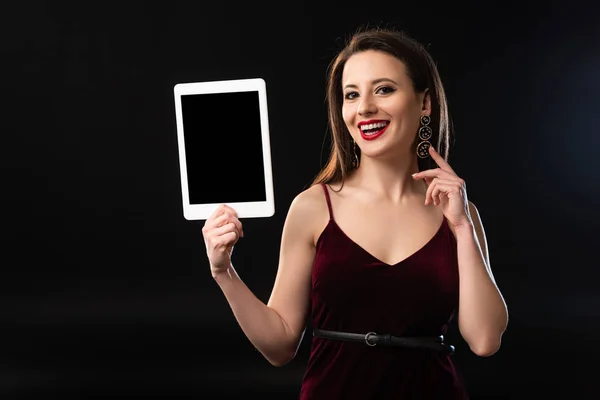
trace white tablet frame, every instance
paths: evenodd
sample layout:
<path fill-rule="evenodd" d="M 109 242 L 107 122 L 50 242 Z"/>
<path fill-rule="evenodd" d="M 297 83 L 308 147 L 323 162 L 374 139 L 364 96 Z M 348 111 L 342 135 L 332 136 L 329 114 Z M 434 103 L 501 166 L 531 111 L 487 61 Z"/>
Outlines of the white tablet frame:
<path fill-rule="evenodd" d="M 174 86 L 175 108 L 179 156 L 183 209 L 184 217 L 188 220 L 207 220 L 220 204 L 226 204 L 236 210 L 239 218 L 247 218 L 270 217 L 274 215 L 275 211 L 270 138 L 266 89 L 266 81 L 261 78 L 251 78 L 247 79 L 239 79 L 216 81 L 179 83 Z M 190 204 L 184 136 L 181 96 L 191 94 L 228 93 L 229 92 L 258 91 L 262 145 L 266 201 L 250 202 L 214 203 L 202 204 Z"/>

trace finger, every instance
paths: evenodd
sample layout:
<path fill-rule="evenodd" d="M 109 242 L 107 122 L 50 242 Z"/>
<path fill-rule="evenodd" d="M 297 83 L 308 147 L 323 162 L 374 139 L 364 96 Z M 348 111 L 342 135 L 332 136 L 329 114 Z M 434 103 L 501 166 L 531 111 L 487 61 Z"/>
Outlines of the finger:
<path fill-rule="evenodd" d="M 431 192 L 433 189 L 434 184 L 433 179 L 431 183 L 428 183 L 428 186 L 425 195 L 425 199 L 424 204 L 427 205 L 429 204 L 429 200 L 431 193 Z"/>
<path fill-rule="evenodd" d="M 429 204 L 433 201 L 432 194 L 434 190 L 435 190 L 438 179 L 439 178 L 427 178 L 426 180 L 427 182 L 427 179 L 430 179 L 430 182 L 428 182 L 428 187 L 426 191 L 425 199 L 425 203 L 423 204 L 427 205 Z"/>
<path fill-rule="evenodd" d="M 214 238 L 207 242 L 207 248 L 209 251 L 213 250 L 224 252 L 235 245 L 238 239 L 237 233 L 234 231 L 229 232 Z"/>
<path fill-rule="evenodd" d="M 233 229 L 235 230 L 238 237 L 242 237 L 243 233 L 241 224 L 237 218 L 230 216 L 229 217 L 229 218 L 225 224 L 222 226 L 228 226 L 233 225 Z"/>
<path fill-rule="evenodd" d="M 239 236 L 239 233 L 234 223 L 229 223 L 222 226 L 214 229 L 209 236 L 209 241 L 214 249 L 219 246 L 228 246 L 234 244 Z"/>
<path fill-rule="evenodd" d="M 230 206 L 229 206 L 225 204 L 220 204 L 220 205 L 216 207 L 214 211 L 211 214 L 208 219 L 213 219 L 227 212 L 236 217 L 238 216 L 237 211 Z"/>
<path fill-rule="evenodd" d="M 450 178 L 455 177 L 457 176 L 453 174 L 440 168 L 434 168 L 432 169 L 424 170 L 416 173 L 412 175 L 414 179 L 419 179 L 434 178 L 438 177 L 446 179 L 452 179 Z"/>
<path fill-rule="evenodd" d="M 229 214 L 228 215 L 230 216 L 229 221 L 233 223 L 236 227 L 238 233 L 240 237 L 244 237 L 244 234 L 242 224 L 237 217 L 237 216 Z"/>
<path fill-rule="evenodd" d="M 209 216 L 207 219 L 207 221 L 214 219 L 223 214 L 224 210 L 226 206 L 225 204 L 219 204 L 221 205 L 217 206 Z"/>
<path fill-rule="evenodd" d="M 435 150 L 433 146 L 429 146 L 429 152 L 431 156 L 436 163 L 440 168 L 449 172 L 453 174 L 455 174 L 454 170 L 451 167 L 443 157 Z"/>
<path fill-rule="evenodd" d="M 244 236 L 241 222 L 239 221 L 238 214 L 236 210 L 230 206 L 223 204 L 222 210 L 223 208 L 224 212 L 224 213 L 228 214 L 230 218 L 228 219 L 232 222 L 235 223 L 237 227 L 240 234 L 240 238 Z"/>
<path fill-rule="evenodd" d="M 230 206 L 226 204 L 223 204 L 222 207 L 223 211 L 226 212 L 230 213 L 230 214 L 235 216 L 237 219 L 238 215 L 238 214 L 236 210 Z"/>
<path fill-rule="evenodd" d="M 224 226 L 230 223 L 233 223 L 240 237 L 244 236 L 241 222 L 236 217 L 232 215 L 228 212 L 226 212 L 211 220 L 207 221 L 203 230 L 205 233 Z"/>
<path fill-rule="evenodd" d="M 441 201 L 443 197 L 450 198 L 455 193 L 460 193 L 460 187 L 453 182 L 437 182 L 435 187 L 431 195 L 434 200 L 434 205 L 438 205 Z"/>
<path fill-rule="evenodd" d="M 205 226 L 207 229 L 211 229 L 225 225 L 228 221 L 230 217 L 231 216 L 227 213 L 224 213 L 217 215 L 210 218 L 205 222 Z"/>
<path fill-rule="evenodd" d="M 439 200 L 440 189 L 444 187 L 448 187 L 457 185 L 457 183 L 453 181 L 438 178 L 434 178 L 428 188 L 426 192 L 425 206 L 432 202 L 436 205 L 436 198 Z"/>
<path fill-rule="evenodd" d="M 436 206 L 440 204 L 443 196 L 445 195 L 445 191 L 443 188 L 444 185 L 437 185 L 435 189 L 433 191 L 431 195 L 431 196 L 433 200 L 433 204 Z"/>
<path fill-rule="evenodd" d="M 225 204 L 224 203 L 223 208 L 230 216 L 230 220 L 235 223 L 242 237 L 244 236 L 243 231 L 242 224 L 239 219 L 238 213 L 235 209 Z"/>

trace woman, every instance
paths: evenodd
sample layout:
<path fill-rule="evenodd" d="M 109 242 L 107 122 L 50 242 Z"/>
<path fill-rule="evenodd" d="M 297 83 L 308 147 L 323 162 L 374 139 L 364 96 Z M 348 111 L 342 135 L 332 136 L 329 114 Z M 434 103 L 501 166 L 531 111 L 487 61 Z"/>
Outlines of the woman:
<path fill-rule="evenodd" d="M 435 64 L 422 45 L 399 31 L 376 29 L 357 32 L 330 65 L 327 96 L 333 146 L 329 161 L 310 187 L 293 199 L 283 229 L 278 270 L 272 293 L 267 305 L 260 301 L 241 280 L 231 263 L 232 249 L 244 232 L 233 208 L 223 205 L 206 221 L 203 231 L 213 277 L 220 286 L 246 336 L 271 364 L 281 367 L 295 356 L 308 322 L 314 327 L 311 352 L 300 393 L 300 399 L 467 399 L 465 387 L 452 361 L 452 346 L 442 340 L 449 324 L 456 316 L 461 335 L 475 354 L 488 357 L 498 351 L 508 317 L 506 305 L 491 272 L 484 230 L 476 206 L 467 199 L 465 184 L 448 163 L 449 122 L 445 93 Z"/>

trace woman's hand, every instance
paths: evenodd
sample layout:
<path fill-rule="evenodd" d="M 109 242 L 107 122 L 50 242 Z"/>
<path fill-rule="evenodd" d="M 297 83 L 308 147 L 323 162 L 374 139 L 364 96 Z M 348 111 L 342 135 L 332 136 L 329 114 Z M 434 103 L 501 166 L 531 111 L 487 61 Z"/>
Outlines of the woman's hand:
<path fill-rule="evenodd" d="M 465 183 L 454 171 L 442 156 L 431 146 L 429 150 L 430 155 L 440 168 L 426 170 L 413 174 L 413 179 L 424 179 L 428 186 L 425 201 L 425 206 L 432 203 L 436 206 L 441 205 L 444 214 L 450 224 L 455 227 L 471 223 Z"/>
<path fill-rule="evenodd" d="M 227 272 L 231 264 L 231 256 L 234 246 L 243 234 L 242 224 L 237 217 L 237 212 L 232 208 L 226 205 L 220 205 L 206 221 L 202 229 L 203 235 L 211 270 L 213 277 Z"/>

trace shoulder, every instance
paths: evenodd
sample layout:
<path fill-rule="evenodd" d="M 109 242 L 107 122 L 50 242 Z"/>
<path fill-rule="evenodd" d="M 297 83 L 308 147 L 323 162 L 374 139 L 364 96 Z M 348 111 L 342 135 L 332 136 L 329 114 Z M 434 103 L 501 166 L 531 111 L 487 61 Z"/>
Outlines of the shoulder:
<path fill-rule="evenodd" d="M 329 219 L 329 213 L 324 189 L 321 184 L 315 184 L 296 195 L 292 201 L 289 208 L 286 223 L 291 229 L 302 231 L 309 235 L 314 239 L 319 235 Z"/>
<path fill-rule="evenodd" d="M 292 210 L 301 212 L 304 211 L 309 211 L 314 209 L 314 207 L 319 207 L 323 203 L 326 208 L 325 194 L 324 187 L 320 184 L 315 184 L 297 194 L 292 201 L 290 208 L 290 212 Z"/>
<path fill-rule="evenodd" d="M 324 213 L 328 214 L 328 209 L 323 186 L 320 184 L 315 184 L 296 195 L 292 201 L 288 213 L 288 218 L 299 218 L 307 222 L 314 219 Z"/>

